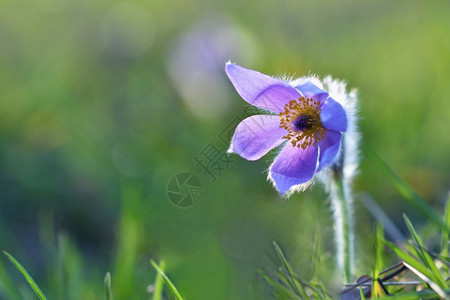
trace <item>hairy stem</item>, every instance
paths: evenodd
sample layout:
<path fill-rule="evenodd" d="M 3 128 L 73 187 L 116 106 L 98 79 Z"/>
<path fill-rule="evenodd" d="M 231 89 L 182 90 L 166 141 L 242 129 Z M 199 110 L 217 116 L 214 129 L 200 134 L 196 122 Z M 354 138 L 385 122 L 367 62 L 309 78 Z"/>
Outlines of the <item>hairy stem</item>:
<path fill-rule="evenodd" d="M 351 282 L 354 262 L 353 263 L 354 251 L 353 241 L 352 202 L 348 188 L 349 188 L 340 171 L 334 168 L 330 189 L 331 203 L 333 211 L 336 244 L 337 258 L 339 269 L 343 270 L 344 278 L 347 283 Z"/>

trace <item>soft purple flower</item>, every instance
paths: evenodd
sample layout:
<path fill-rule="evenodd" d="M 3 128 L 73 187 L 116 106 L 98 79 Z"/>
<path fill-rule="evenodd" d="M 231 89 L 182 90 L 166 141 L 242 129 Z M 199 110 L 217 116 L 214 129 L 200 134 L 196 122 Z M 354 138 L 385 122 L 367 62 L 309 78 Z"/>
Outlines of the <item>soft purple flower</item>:
<path fill-rule="evenodd" d="M 231 63 L 227 63 L 226 72 L 236 90 L 243 99 L 252 105 L 272 113 L 271 115 L 255 115 L 247 118 L 238 125 L 233 136 L 229 152 L 233 152 L 248 160 L 257 160 L 274 148 L 283 144 L 282 150 L 275 159 L 269 170 L 269 179 L 273 181 L 280 194 L 284 194 L 297 188 L 309 183 L 316 173 L 333 164 L 339 155 L 342 132 L 347 131 L 347 117 L 344 108 L 326 92 L 310 81 L 306 80 L 287 81 L 268 76 L 253 70 L 246 69 Z"/>

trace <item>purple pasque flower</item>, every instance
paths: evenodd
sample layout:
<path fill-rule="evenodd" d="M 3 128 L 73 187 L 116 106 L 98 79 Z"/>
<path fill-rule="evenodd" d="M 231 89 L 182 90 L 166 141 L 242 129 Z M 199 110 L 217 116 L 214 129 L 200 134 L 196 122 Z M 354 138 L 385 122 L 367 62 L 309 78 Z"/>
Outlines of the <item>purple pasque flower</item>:
<path fill-rule="evenodd" d="M 331 165 L 338 157 L 342 133 L 347 130 L 347 117 L 344 108 L 336 101 L 330 97 L 328 93 L 309 81 L 302 80 L 290 81 L 278 79 L 231 63 L 227 63 L 226 72 L 236 90 L 243 99 L 252 105 L 272 113 L 268 115 L 257 115 L 251 116 L 242 121 L 236 128 L 229 151 L 236 153 L 248 160 L 257 160 L 274 148 L 283 144 L 282 150 L 275 159 L 269 170 L 269 178 L 274 184 L 279 193 L 283 194 L 309 183 L 316 173 Z"/>

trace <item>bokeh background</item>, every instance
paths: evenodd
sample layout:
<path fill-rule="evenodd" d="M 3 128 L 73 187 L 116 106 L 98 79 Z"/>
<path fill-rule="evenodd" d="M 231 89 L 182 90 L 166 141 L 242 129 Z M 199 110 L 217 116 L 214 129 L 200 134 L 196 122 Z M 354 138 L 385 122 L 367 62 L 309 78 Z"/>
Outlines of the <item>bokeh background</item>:
<path fill-rule="evenodd" d="M 0 1 L 0 248 L 8 251 L 23 263 L 49 297 L 55 299 L 99 299 L 103 294 L 103 276 L 110 270 L 116 299 L 149 299 L 155 273 L 148 259 L 164 260 L 167 272 L 186 299 L 258 299 L 266 296 L 265 285 L 255 274 L 259 268 L 275 270 L 272 240 L 280 243 L 298 273 L 307 277 L 310 271 L 314 232 L 320 232 L 324 243 L 322 275 L 329 282 L 334 270 L 331 216 L 326 194 L 319 185 L 286 201 L 281 199 L 265 179 L 273 154 L 253 163 L 233 155 L 220 171 L 212 165 L 209 174 L 194 159 L 205 159 L 204 153 L 215 147 L 221 155 L 227 150 L 226 131 L 236 125 L 235 120 L 248 114 L 246 103 L 237 95 L 224 73 L 224 63 L 229 60 L 267 74 L 328 75 L 347 80 L 349 88 L 358 88 L 360 97 L 360 128 L 364 141 L 437 210 L 442 210 L 449 186 L 450 44 L 450 3 L 446 1 L 253 1 L 157 1 L 108 1 L 64 0 Z M 369 194 L 402 231 L 402 213 L 406 213 L 419 225 L 426 222 L 420 213 L 403 200 L 377 165 L 362 152 L 360 173 L 355 182 L 356 205 L 358 275 L 370 272 L 374 220 L 360 200 Z M 202 184 L 202 195 L 192 207 L 179 208 L 168 199 L 167 190 L 170 179 L 183 171 L 195 175 Z M 0 261 L 0 299 L 7 299 L 6 289 L 17 290 L 17 299 L 32 297 L 24 282 L 3 257 Z"/>

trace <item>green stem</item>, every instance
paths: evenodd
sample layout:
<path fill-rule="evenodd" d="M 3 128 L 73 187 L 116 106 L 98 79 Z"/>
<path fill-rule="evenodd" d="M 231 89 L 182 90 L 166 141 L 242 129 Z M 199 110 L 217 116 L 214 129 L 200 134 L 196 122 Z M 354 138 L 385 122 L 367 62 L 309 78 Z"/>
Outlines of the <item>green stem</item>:
<path fill-rule="evenodd" d="M 331 187 L 331 199 L 334 212 L 334 225 L 336 233 L 336 246 L 338 267 L 343 270 L 346 283 L 350 283 L 353 271 L 353 238 L 352 223 L 351 219 L 352 215 L 351 200 L 349 195 L 346 191 L 346 187 L 343 177 L 336 174 L 334 174 Z"/>

